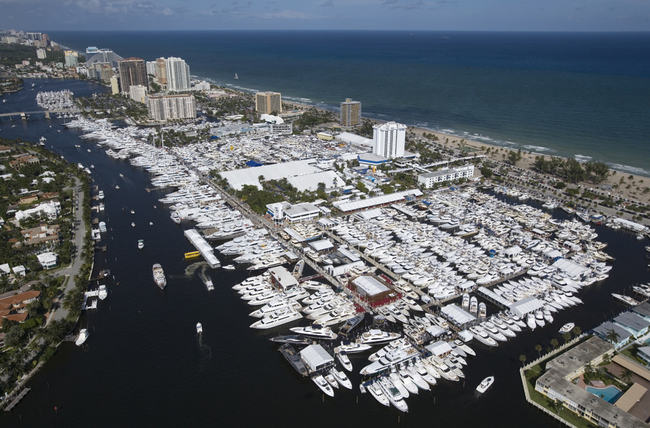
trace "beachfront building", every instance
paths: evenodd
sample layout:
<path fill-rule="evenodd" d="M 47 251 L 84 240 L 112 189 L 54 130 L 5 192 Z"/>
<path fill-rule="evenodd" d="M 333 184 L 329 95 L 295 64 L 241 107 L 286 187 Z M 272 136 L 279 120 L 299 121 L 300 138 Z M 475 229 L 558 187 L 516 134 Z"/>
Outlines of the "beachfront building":
<path fill-rule="evenodd" d="M 156 59 L 156 68 L 155 75 L 157 79 L 159 84 L 164 85 L 168 84 L 167 83 L 167 77 L 166 62 L 165 58 L 160 58 Z"/>
<path fill-rule="evenodd" d="M 393 121 L 373 126 L 373 152 L 375 155 L 390 159 L 403 157 L 405 151 L 406 125 L 400 124 Z"/>
<path fill-rule="evenodd" d="M 346 100 L 340 104 L 341 111 L 340 122 L 341 126 L 345 127 L 349 127 L 356 126 L 360 124 L 361 114 L 361 103 L 358 101 L 353 101 L 352 99 L 346 98 Z"/>
<path fill-rule="evenodd" d="M 143 103 L 146 103 L 146 98 L 148 94 L 148 89 L 146 86 L 140 85 L 132 85 L 129 89 L 129 96 L 132 100 Z"/>
<path fill-rule="evenodd" d="M 68 67 L 76 67 L 78 64 L 78 52 L 76 51 L 70 50 L 66 50 L 64 51 L 65 59 L 65 66 Z"/>
<path fill-rule="evenodd" d="M 167 90 L 178 92 L 188 91 L 191 89 L 190 76 L 190 68 L 183 59 L 175 57 L 170 57 L 165 60 Z"/>
<path fill-rule="evenodd" d="M 113 95 L 119 94 L 119 78 L 118 80 L 117 76 L 113 76 L 109 79 L 110 82 L 112 96 Z"/>
<path fill-rule="evenodd" d="M 611 357 L 614 352 L 614 346 L 594 336 L 554 358 L 546 363 L 546 371 L 535 381 L 535 390 L 547 397 L 552 401 L 557 402 L 597 426 L 606 427 L 642 427 L 647 426 L 645 422 L 630 414 L 635 412 L 634 405 L 638 403 L 641 397 L 634 386 L 627 391 L 613 404 L 597 395 L 598 389 L 593 393 L 586 390 L 577 385 L 574 380 L 584 373 L 588 365 L 596 368 L 607 356 Z M 620 357 L 616 356 L 611 361 L 625 363 Z"/>
<path fill-rule="evenodd" d="M 276 92 L 259 92 L 255 94 L 255 104 L 256 112 L 263 114 L 278 114 L 282 112 L 281 94 Z"/>
<path fill-rule="evenodd" d="M 465 178 L 466 179 L 471 179 L 474 175 L 474 164 L 468 164 L 463 166 L 454 168 L 444 168 L 433 172 L 421 174 L 418 177 L 418 184 L 426 188 L 430 188 L 439 183 Z"/>
<path fill-rule="evenodd" d="M 144 60 L 132 57 L 119 61 L 119 66 L 120 88 L 122 93 L 129 94 L 131 86 L 138 85 L 144 86 L 148 88 L 148 77 Z"/>
<path fill-rule="evenodd" d="M 163 95 L 159 96 L 151 96 L 147 97 L 147 106 L 150 117 L 157 121 L 163 121 L 183 119 L 192 119 L 196 117 L 196 102 L 193 95 Z"/>
<path fill-rule="evenodd" d="M 148 75 L 152 75 L 155 76 L 156 74 L 156 61 L 146 61 L 146 70 Z"/>
<path fill-rule="evenodd" d="M 98 49 L 95 47 L 90 47 L 86 49 L 87 68 L 96 63 L 108 63 L 112 67 L 118 67 L 118 62 L 124 58 L 116 54 L 110 49 Z"/>
<path fill-rule="evenodd" d="M 192 90 L 197 91 L 209 91 L 211 88 L 210 83 L 206 81 L 199 81 L 201 82 L 197 82 L 192 88 Z"/>

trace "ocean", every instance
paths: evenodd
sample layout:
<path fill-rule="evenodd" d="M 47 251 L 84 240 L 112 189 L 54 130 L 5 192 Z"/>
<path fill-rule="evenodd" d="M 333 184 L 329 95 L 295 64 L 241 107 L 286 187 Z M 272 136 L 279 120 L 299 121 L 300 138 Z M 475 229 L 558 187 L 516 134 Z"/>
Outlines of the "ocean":
<path fill-rule="evenodd" d="M 54 32 L 50 33 L 51 38 L 64 46 L 83 51 L 89 46 L 111 49 L 123 57 L 135 56 L 150 61 L 162 56 L 179 56 L 190 65 L 192 75 L 225 86 L 252 92 L 268 90 L 282 92 L 283 99 L 297 101 L 332 110 L 348 97 L 362 102 L 363 116 L 384 120 L 392 120 L 486 143 L 549 155 L 601 161 L 620 171 L 650 176 L 650 55 L 650 33 L 537 33 L 481 32 L 267 31 L 218 32 Z"/>
<path fill-rule="evenodd" d="M 524 426 L 534 428 L 563 426 L 526 403 L 519 376 L 519 355 L 525 354 L 529 361 L 536 357 L 535 344 L 547 348 L 553 338 L 563 341 L 557 331 L 562 324 L 574 321 L 584 332 L 624 310 L 626 306 L 610 298 L 610 292 L 630 293 L 630 285 L 649 282 L 643 241 L 637 241 L 634 235 L 596 226 L 599 239 L 609 243 L 606 252 L 617 259 L 608 279 L 584 289 L 578 296 L 586 303 L 556 314 L 554 325 L 524 333 L 492 350 L 473 342 L 477 356 L 469 359 L 464 383 L 441 382 L 430 391 L 408 399 L 408 415 L 379 405 L 370 395 L 360 393 L 358 370 L 365 364 L 363 355 L 351 357 L 356 371 L 349 375 L 355 386 L 354 391 L 338 390 L 334 399 L 324 398 L 311 381 L 298 375 L 267 339 L 277 333 L 250 330 L 249 308 L 230 287 L 247 276 L 247 271 L 206 271 L 215 284 L 215 291 L 208 292 L 196 273 L 203 266 L 183 260 L 183 253 L 194 250 L 182 233 L 191 223 L 175 224 L 169 218 L 169 211 L 157 201 L 167 192 L 143 190 L 152 185 L 146 172 L 107 156 L 91 142 L 79 139 L 80 132 L 63 128 L 63 119 L 46 120 L 40 115 L 32 115 L 29 121 L 0 119 L 1 137 L 35 142 L 44 135 L 46 147 L 74 164 L 93 165 L 93 184 L 106 192 L 106 210 L 100 216 L 109 229 L 100 245 L 107 245 L 107 252 L 97 252 L 95 272 L 108 267 L 112 274 L 106 283 L 110 294 L 96 311 L 86 312 L 79 322 L 92 333 L 82 349 L 66 342 L 29 384 L 31 390 L 13 411 L 0 413 L 0 424 L 13 427 L 130 426 L 258 426 L 267 427 L 400 426 L 482 427 Z M 107 90 L 100 85 L 81 81 L 27 80 L 25 90 L 6 96 L 7 103 L 0 103 L 0 113 L 38 110 L 34 99 L 37 91 L 69 89 L 79 96 Z M 151 264 L 162 263 L 168 278 L 168 287 L 162 293 L 152 281 Z M 495 375 L 496 382 L 484 396 L 476 396 L 474 388 L 487 375 Z M 196 337 L 195 323 L 202 322 L 204 331 L 201 341 Z M 137 239 L 145 239 L 145 250 L 137 250 Z M 557 210 L 553 215 L 563 219 L 567 215 Z M 122 56 L 139 55 L 125 50 Z M 252 84 L 251 88 L 275 89 Z M 497 310 L 488 304 L 489 315 Z M 241 81 L 245 72 L 239 71 Z"/>

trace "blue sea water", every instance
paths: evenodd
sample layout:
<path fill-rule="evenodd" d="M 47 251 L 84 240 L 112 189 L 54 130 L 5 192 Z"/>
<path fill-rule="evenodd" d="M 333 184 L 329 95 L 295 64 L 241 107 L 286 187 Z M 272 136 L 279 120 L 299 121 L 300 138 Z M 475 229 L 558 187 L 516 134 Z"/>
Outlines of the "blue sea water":
<path fill-rule="evenodd" d="M 650 149 L 647 143 L 650 132 L 650 33 L 523 33 L 501 32 L 416 32 L 292 31 L 198 32 L 51 32 L 52 40 L 81 51 L 90 46 L 112 49 L 124 58 L 134 56 L 149 60 L 164 56 L 180 56 L 188 62 L 193 75 L 224 85 L 249 91 L 272 90 L 281 92 L 284 99 L 299 101 L 334 110 L 347 97 L 362 101 L 364 116 L 386 120 L 394 120 L 484 142 L 546 154 L 604 161 L 618 170 L 650 176 Z"/>

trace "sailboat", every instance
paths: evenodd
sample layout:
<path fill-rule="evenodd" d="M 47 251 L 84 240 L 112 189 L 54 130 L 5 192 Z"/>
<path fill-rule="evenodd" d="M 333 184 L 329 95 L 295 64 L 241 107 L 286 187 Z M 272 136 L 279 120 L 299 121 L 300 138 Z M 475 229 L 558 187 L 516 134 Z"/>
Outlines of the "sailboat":
<path fill-rule="evenodd" d="M 237 81 L 238 77 L 237 72 L 236 74 L 235 72 L 235 77 L 234 77 Z"/>

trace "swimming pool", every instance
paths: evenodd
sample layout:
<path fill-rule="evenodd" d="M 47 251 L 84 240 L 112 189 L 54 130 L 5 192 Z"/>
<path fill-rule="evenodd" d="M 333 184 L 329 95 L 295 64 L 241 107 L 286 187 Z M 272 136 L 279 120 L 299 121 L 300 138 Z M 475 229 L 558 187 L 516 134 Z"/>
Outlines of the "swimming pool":
<path fill-rule="evenodd" d="M 623 394 L 621 390 L 614 386 L 609 386 L 605 388 L 596 388 L 591 386 L 587 386 L 586 389 L 589 392 L 599 397 L 612 404 L 616 402 Z"/>

